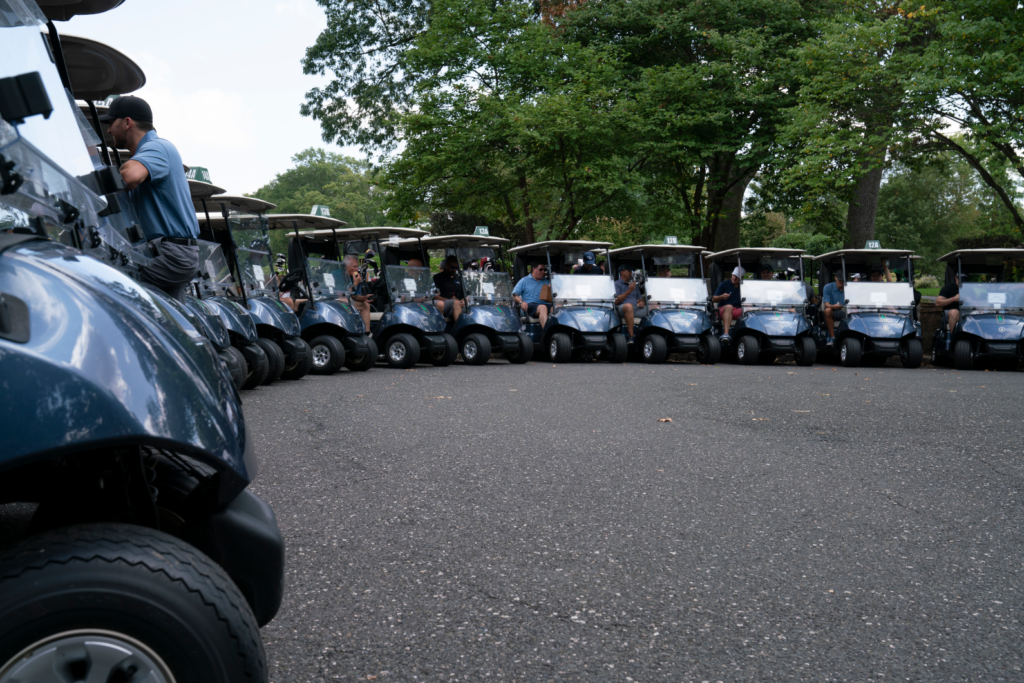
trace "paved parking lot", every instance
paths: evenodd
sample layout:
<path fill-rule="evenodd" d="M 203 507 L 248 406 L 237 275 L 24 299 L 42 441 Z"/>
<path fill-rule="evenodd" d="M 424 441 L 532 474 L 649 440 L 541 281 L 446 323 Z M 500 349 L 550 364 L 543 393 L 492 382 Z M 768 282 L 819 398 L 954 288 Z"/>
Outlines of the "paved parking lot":
<path fill-rule="evenodd" d="M 272 503 L 288 545 L 287 587 L 283 611 L 263 630 L 273 681 L 580 680 L 624 681 L 847 680 L 1024 680 L 1022 546 L 1021 374 L 934 369 L 755 366 L 530 364 L 456 366 L 307 378 L 245 393 L 245 410 L 262 453 L 262 470 L 254 489 Z"/>

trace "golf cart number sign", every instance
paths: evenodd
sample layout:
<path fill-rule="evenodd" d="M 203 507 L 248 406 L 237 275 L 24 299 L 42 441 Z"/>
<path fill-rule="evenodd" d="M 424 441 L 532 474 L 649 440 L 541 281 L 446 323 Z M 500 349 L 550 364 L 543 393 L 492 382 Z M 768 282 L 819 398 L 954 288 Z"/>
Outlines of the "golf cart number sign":
<path fill-rule="evenodd" d="M 493 283 L 487 282 L 482 282 L 481 285 L 481 289 L 484 294 L 489 296 L 493 296 L 495 292 L 495 287 Z"/>
<path fill-rule="evenodd" d="M 987 295 L 987 299 L 988 303 L 993 304 L 1005 304 L 1007 300 L 1007 296 L 1005 292 L 989 292 Z"/>
<path fill-rule="evenodd" d="M 411 278 L 404 278 L 403 283 L 406 290 L 411 293 L 416 293 L 416 283 L 415 279 Z"/>
<path fill-rule="evenodd" d="M 264 281 L 264 272 L 260 264 L 252 264 L 252 271 L 256 282 L 262 284 Z"/>
<path fill-rule="evenodd" d="M 324 273 L 323 278 L 325 283 L 329 288 L 334 289 L 335 287 L 335 279 L 333 274 L 328 273 Z"/>

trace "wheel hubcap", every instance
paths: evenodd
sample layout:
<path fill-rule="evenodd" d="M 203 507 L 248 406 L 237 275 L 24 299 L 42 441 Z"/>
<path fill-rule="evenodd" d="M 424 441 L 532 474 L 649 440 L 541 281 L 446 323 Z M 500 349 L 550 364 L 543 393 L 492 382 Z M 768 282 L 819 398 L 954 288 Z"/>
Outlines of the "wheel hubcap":
<path fill-rule="evenodd" d="M 553 359 L 557 356 L 558 349 L 558 345 L 556 341 L 552 340 L 550 347 L 550 354 Z"/>
<path fill-rule="evenodd" d="M 841 348 L 840 355 L 842 360 L 845 361 L 847 358 L 847 346 L 844 344 Z"/>
<path fill-rule="evenodd" d="M 330 351 L 325 345 L 318 345 L 313 348 L 313 363 L 318 367 L 325 367 L 330 360 Z"/>
<path fill-rule="evenodd" d="M 644 343 L 643 351 L 645 358 L 650 358 L 653 353 L 653 343 L 649 340 Z"/>
<path fill-rule="evenodd" d="M 401 362 L 404 358 L 406 354 L 406 349 L 404 344 L 396 342 L 389 347 L 389 358 L 395 362 Z"/>
<path fill-rule="evenodd" d="M 15 681 L 87 680 L 91 681 L 136 680 L 152 683 L 174 683 L 175 679 L 167 666 L 155 652 L 142 643 L 122 634 L 106 631 L 70 631 L 39 641 L 22 651 L 0 671 L 0 683 Z"/>
<path fill-rule="evenodd" d="M 478 350 L 477 345 L 472 341 L 467 341 L 463 347 L 463 354 L 464 358 L 471 360 L 477 356 Z"/>
<path fill-rule="evenodd" d="M 745 356 L 745 344 L 740 344 L 738 345 L 737 350 L 737 355 L 739 359 L 743 359 Z"/>

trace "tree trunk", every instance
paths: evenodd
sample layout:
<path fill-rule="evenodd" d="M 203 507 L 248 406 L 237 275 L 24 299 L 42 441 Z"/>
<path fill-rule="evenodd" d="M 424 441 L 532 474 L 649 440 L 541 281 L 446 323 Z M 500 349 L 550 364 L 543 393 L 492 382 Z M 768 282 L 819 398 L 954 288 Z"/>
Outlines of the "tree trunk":
<path fill-rule="evenodd" d="M 735 153 L 724 154 L 717 153 L 707 166 L 706 211 L 699 244 L 713 251 L 717 251 L 719 244 L 735 242 L 735 246 L 739 246 L 739 224 L 743 195 L 756 170 L 737 163 Z M 725 234 L 720 237 L 724 226 Z M 695 208 L 695 213 L 700 210 Z"/>
<path fill-rule="evenodd" d="M 875 223 L 883 170 L 881 166 L 869 171 L 858 180 L 853 199 L 849 202 L 847 222 L 847 248 L 863 249 L 867 240 L 874 239 Z"/>
<path fill-rule="evenodd" d="M 746 189 L 756 174 L 752 171 L 744 176 L 734 185 L 730 188 L 723 199 L 720 219 L 712 251 L 716 252 L 740 247 L 740 225 L 743 201 Z"/>

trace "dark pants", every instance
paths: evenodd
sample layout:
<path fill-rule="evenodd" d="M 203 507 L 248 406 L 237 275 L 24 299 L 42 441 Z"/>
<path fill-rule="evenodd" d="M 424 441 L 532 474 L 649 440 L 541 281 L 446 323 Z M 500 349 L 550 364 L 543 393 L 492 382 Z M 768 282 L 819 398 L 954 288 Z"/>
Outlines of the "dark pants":
<path fill-rule="evenodd" d="M 180 245 L 160 238 L 149 241 L 157 255 L 150 264 L 143 269 L 140 275 L 143 282 L 153 285 L 179 301 L 184 301 L 187 285 L 198 275 L 199 265 L 199 250 L 197 246 Z"/>

